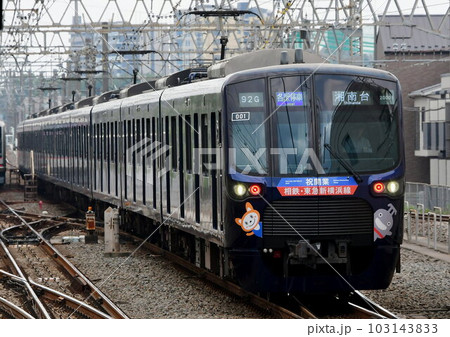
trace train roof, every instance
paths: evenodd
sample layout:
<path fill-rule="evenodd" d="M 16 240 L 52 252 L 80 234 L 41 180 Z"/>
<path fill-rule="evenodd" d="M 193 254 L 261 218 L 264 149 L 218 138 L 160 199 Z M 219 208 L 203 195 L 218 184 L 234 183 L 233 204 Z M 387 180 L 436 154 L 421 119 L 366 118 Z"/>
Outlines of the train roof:
<path fill-rule="evenodd" d="M 264 76 L 278 76 L 284 74 L 294 73 L 301 74 L 319 74 L 342 75 L 351 75 L 355 76 L 358 75 L 378 78 L 388 80 L 397 80 L 397 78 L 392 74 L 384 70 L 377 69 L 358 66 L 317 63 L 303 63 L 301 64 L 290 64 L 274 66 L 270 66 L 262 68 L 251 69 L 237 72 L 229 75 L 225 84 L 232 82 L 242 81 L 251 78 L 258 77 L 259 75 Z"/>
<path fill-rule="evenodd" d="M 32 116 L 42 118 L 56 113 L 61 114 L 73 114 L 80 109 L 82 114 L 88 112 L 94 107 L 93 111 L 117 108 L 121 106 L 129 106 L 133 104 L 148 104 L 151 100 L 160 98 L 167 100 L 192 95 L 193 91 L 190 83 L 196 83 L 195 92 L 205 94 L 218 92 L 226 84 L 261 76 L 274 76 L 291 73 L 347 75 L 361 75 L 390 80 L 397 80 L 395 76 L 388 72 L 383 70 L 357 66 L 327 64 L 325 60 L 318 56 L 301 50 L 285 49 L 272 49 L 268 50 L 261 50 L 237 56 L 223 60 L 207 68 L 199 68 L 187 69 L 162 78 L 129 86 L 123 89 L 110 91 L 97 96 L 88 97 L 76 102 L 67 104 L 40 112 Z M 97 110 L 98 105 L 103 106 Z"/>

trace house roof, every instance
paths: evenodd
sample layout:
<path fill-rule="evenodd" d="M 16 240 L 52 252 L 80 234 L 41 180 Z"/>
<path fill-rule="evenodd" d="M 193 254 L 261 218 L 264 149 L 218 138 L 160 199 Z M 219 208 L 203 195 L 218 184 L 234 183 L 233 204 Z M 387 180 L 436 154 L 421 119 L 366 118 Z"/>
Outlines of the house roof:
<path fill-rule="evenodd" d="M 440 83 L 434 85 L 416 90 L 408 94 L 408 96 L 412 98 L 416 97 L 420 97 L 432 95 L 437 94 L 437 92 L 439 92 L 441 88 L 441 84 Z"/>
<path fill-rule="evenodd" d="M 425 15 L 415 15 L 410 19 L 408 24 L 405 24 L 401 16 L 396 15 L 394 16 L 385 16 L 383 20 L 379 20 L 385 24 L 380 26 L 377 38 L 377 42 L 379 46 L 384 48 L 384 53 L 395 53 L 399 52 L 412 53 L 450 52 L 450 16 L 438 15 L 431 15 L 428 17 Z M 437 33 L 438 30 L 445 33 Z"/>

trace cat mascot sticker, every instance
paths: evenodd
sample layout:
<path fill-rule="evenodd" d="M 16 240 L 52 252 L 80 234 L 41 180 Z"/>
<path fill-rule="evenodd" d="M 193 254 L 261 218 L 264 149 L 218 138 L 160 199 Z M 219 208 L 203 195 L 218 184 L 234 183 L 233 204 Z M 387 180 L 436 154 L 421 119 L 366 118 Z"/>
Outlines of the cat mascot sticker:
<path fill-rule="evenodd" d="M 236 218 L 235 221 L 246 233 L 247 237 L 248 236 L 256 235 L 258 237 L 262 237 L 262 222 L 260 222 L 260 213 L 256 210 L 253 207 L 248 201 L 245 206 L 247 212 L 240 218 Z"/>

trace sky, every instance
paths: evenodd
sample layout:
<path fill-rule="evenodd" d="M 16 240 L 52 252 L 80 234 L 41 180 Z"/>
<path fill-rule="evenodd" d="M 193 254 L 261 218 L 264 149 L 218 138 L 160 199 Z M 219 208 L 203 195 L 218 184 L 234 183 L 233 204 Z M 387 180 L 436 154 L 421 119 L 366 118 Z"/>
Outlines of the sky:
<path fill-rule="evenodd" d="M 123 15 L 125 21 L 129 20 L 133 12 L 133 8 L 134 0 L 82 0 L 82 4 L 87 8 L 87 14 L 80 3 L 78 7 L 82 22 L 90 23 L 89 16 L 93 22 L 104 21 L 118 21 L 121 19 L 119 11 L 114 5 L 117 3 Z M 75 0 L 44 0 L 50 14 L 54 21 L 67 25 L 71 23 L 75 10 Z M 417 7 L 416 14 L 423 13 L 423 1 L 427 4 L 430 14 L 442 14 L 446 12 L 450 5 L 450 0 L 397 0 L 401 6 L 404 15 L 408 15 L 414 4 L 417 1 Z M 148 18 L 142 7 L 144 3 L 148 10 L 157 15 L 161 13 L 162 0 L 144 0 L 138 2 L 141 7 L 134 11 L 132 23 L 146 25 Z M 11 24 L 13 9 L 11 5 L 19 1 L 24 9 L 38 8 L 41 9 L 39 3 L 34 0 L 3 0 L 3 6 L 9 10 L 5 14 L 5 25 Z M 372 0 L 372 6 L 377 13 L 381 15 L 387 4 L 390 3 L 387 14 L 398 14 L 394 0 Z M 320 16 L 323 17 L 326 8 L 338 0 L 315 0 L 314 3 Z M 365 7 L 363 18 L 368 23 L 374 22 L 366 0 L 362 0 Z M 179 9 L 188 9 L 192 0 L 172 0 L 172 3 L 179 4 Z M 47 24 L 52 25 L 50 18 L 46 13 L 41 11 L 40 25 Z M 258 0 L 258 5 L 271 9 L 275 0 Z M 166 2 L 161 14 L 167 17 L 171 15 L 172 8 L 169 6 L 171 2 Z M 29 23 L 31 27 L 36 27 L 36 14 L 35 18 L 29 21 L 25 20 L 20 21 L 16 20 L 15 25 Z M 307 1 L 306 0 L 305 12 L 309 19 L 313 17 Z M 330 13 L 328 17 L 329 22 L 333 23 L 335 19 L 334 13 Z M 292 0 L 298 8 L 305 0 Z M 214 4 L 217 0 L 202 0 L 208 5 Z M 168 17 L 162 21 L 173 22 L 173 19 Z M 255 0 L 250 0 L 250 6 L 254 8 Z M 22 13 L 24 17 L 30 13 L 29 10 Z M 240 1 L 229 0 L 233 5 Z M 68 40 L 69 34 L 66 33 L 63 38 Z M 350 0 L 342 0 L 344 4 L 348 4 Z M 364 26 L 369 29 L 367 31 L 374 32 L 369 26 Z M 106 11 L 103 10 L 108 3 Z M 344 15 L 340 14 L 341 19 Z M 7 41 L 4 38 L 2 42 Z"/>
<path fill-rule="evenodd" d="M 93 20 L 96 21 L 101 17 L 106 4 L 108 4 L 108 9 L 103 15 L 102 19 L 106 19 L 107 21 L 119 19 L 119 15 L 117 10 L 114 6 L 115 1 L 119 6 L 126 21 L 130 18 L 133 8 L 130 4 L 135 2 L 128 0 L 117 0 L 113 1 L 103 0 L 94 0 L 96 1 L 82 0 Z M 67 14 L 67 18 L 70 19 L 74 12 L 74 8 L 75 0 L 46 0 L 47 7 L 52 14 L 59 18 L 69 3 L 72 8 L 72 12 Z M 422 1 L 426 3 L 431 14 L 444 14 L 450 5 L 450 0 L 418 0 L 418 9 L 423 8 Z M 372 0 L 372 7 L 381 14 L 388 3 L 390 4 L 388 13 L 397 14 L 394 0 Z M 154 14 L 159 14 L 163 1 L 161 0 L 146 0 L 140 3 L 145 3 L 149 11 L 153 10 Z M 402 0 L 397 2 L 399 2 L 405 14 L 407 15 L 417 0 Z M 334 0 L 314 0 L 316 8 L 328 8 L 330 3 L 334 3 Z M 180 3 L 179 9 L 188 8 L 192 0 L 172 0 L 174 4 Z M 258 0 L 258 3 L 261 7 L 272 8 L 273 0 Z M 32 8 L 36 0 L 21 0 L 22 8 L 26 8 L 27 5 Z M 135 13 L 133 17 L 137 20 L 143 21 L 147 19 L 143 11 L 137 11 L 142 13 Z M 163 11 L 163 15 L 170 15 L 171 9 L 168 2 Z M 11 8 L 12 0 L 4 0 L 4 7 Z M 216 1 L 221 0 L 202 0 L 207 4 L 212 4 Z M 294 4 L 302 4 L 304 0 L 294 0 Z M 370 20 L 370 12 L 367 13 L 364 17 Z M 368 8 L 366 0 L 363 0 L 364 7 Z M 79 9 L 80 13 L 84 12 L 80 4 Z M 241 1 L 230 0 L 233 4 Z M 345 5 L 349 3 L 349 0 L 344 0 Z M 304 8 L 308 8 L 307 4 Z"/>

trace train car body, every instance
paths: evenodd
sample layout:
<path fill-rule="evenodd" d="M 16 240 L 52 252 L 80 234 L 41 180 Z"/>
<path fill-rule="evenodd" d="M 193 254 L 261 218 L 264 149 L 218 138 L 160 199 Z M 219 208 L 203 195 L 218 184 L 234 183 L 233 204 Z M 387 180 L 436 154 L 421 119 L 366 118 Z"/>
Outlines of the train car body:
<path fill-rule="evenodd" d="M 0 186 L 4 185 L 5 184 L 6 174 L 6 127 L 4 122 L 0 120 Z"/>
<path fill-rule="evenodd" d="M 387 72 L 359 67 L 317 64 L 290 64 L 243 70 L 223 77 L 145 92 L 141 94 L 24 121 L 18 128 L 20 170 L 29 173 L 32 156 L 38 177 L 68 191 L 75 191 L 90 201 L 96 200 L 119 207 L 124 214 L 138 214 L 143 221 L 128 221 L 123 227 L 157 239 L 160 244 L 199 265 L 235 281 L 253 292 L 345 292 L 354 289 L 378 289 L 387 287 L 399 262 L 403 213 L 404 162 L 400 87 L 396 78 Z"/>

